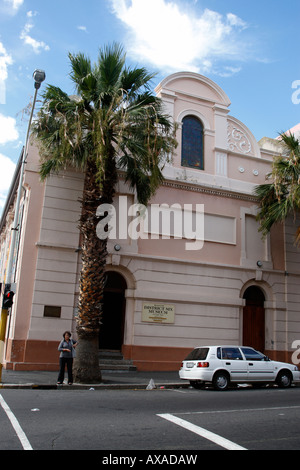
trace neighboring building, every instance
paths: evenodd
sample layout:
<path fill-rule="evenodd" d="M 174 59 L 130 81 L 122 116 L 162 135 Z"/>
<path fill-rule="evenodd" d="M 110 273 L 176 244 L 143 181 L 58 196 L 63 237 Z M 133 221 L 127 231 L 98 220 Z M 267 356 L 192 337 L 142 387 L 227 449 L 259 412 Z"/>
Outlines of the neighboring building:
<path fill-rule="evenodd" d="M 165 78 L 155 91 L 164 100 L 168 113 L 179 123 L 177 151 L 172 163 L 164 168 L 165 181 L 151 202 L 161 209 L 164 218 L 168 213 L 162 204 L 173 205 L 171 221 L 183 215 L 180 209 L 186 204 L 192 205 L 194 218 L 197 204 L 204 204 L 204 245 L 195 251 L 195 240 L 180 237 L 180 225 L 174 225 L 171 239 L 166 238 L 168 231 L 163 222 L 157 227 L 144 228 L 138 239 L 121 237 L 108 242 L 107 278 L 103 324 L 100 336 L 100 349 L 121 350 L 125 359 L 131 359 L 139 370 L 176 370 L 189 349 L 202 344 L 247 344 L 257 348 L 273 358 L 291 361 L 292 342 L 300 338 L 300 314 L 299 299 L 300 253 L 293 243 L 294 226 L 292 220 L 276 227 L 266 239 L 262 241 L 256 220 L 256 201 L 252 189 L 265 181 L 265 176 L 270 170 L 273 156 L 281 154 L 278 140 L 264 139 L 258 144 L 247 127 L 229 114 L 230 101 L 224 91 L 208 78 L 192 73 L 178 73 Z M 80 214 L 80 198 L 83 188 L 83 175 L 75 171 L 68 171 L 50 178 L 42 184 L 39 177 L 39 156 L 36 147 L 31 145 L 24 177 L 24 195 L 21 209 L 20 240 L 15 273 L 17 288 L 13 309 L 8 324 L 5 367 L 17 370 L 56 370 L 58 358 L 57 346 L 63 332 L 69 328 L 76 334 L 75 316 L 79 289 L 80 259 L 78 221 Z M 12 220 L 14 198 L 18 177 L 17 170 L 0 224 L 0 276 L 4 281 Z M 136 200 L 120 173 L 116 201 L 117 213 L 124 217 L 125 201 L 128 209 Z M 142 229 L 130 224 L 131 235 Z"/>

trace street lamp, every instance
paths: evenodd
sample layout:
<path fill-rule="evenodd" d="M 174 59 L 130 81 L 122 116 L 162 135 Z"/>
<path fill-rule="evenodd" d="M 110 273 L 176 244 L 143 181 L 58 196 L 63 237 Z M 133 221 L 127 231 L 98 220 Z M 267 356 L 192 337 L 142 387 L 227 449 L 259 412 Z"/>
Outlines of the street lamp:
<path fill-rule="evenodd" d="M 19 183 L 16 203 L 15 207 L 14 220 L 12 231 L 12 236 L 10 250 L 9 259 L 7 267 L 6 284 L 10 284 L 12 281 L 12 267 L 15 248 L 16 238 L 16 232 L 18 229 L 18 223 L 20 203 L 22 192 L 23 177 L 24 173 L 25 165 L 27 159 L 29 139 L 31 125 L 36 102 L 38 89 L 40 88 L 41 84 L 46 78 L 45 72 L 42 70 L 36 69 L 33 74 L 34 84 L 35 88 L 35 92 L 28 126 L 25 144 L 20 171 Z"/>
<path fill-rule="evenodd" d="M 46 76 L 44 71 L 39 69 L 36 69 L 33 74 L 33 76 L 35 83 L 35 89 L 39 89 L 41 85 L 41 83 L 45 80 Z"/>
<path fill-rule="evenodd" d="M 37 97 L 37 93 L 42 83 L 45 79 L 46 75 L 44 71 L 37 68 L 33 73 L 35 92 L 30 116 L 28 126 L 26 137 L 25 145 L 23 150 L 18 187 L 17 196 L 15 207 L 14 220 L 12 229 L 10 249 L 6 273 L 5 290 L 11 290 L 15 294 L 15 287 L 12 283 L 12 270 L 16 240 L 16 233 L 19 229 L 18 225 L 20 204 L 22 192 L 23 180 L 25 165 L 27 159 L 30 130 L 34 111 Z M 0 382 L 1 382 L 3 362 L 5 337 L 8 310 L 3 303 L 1 312 L 0 335 Z"/>

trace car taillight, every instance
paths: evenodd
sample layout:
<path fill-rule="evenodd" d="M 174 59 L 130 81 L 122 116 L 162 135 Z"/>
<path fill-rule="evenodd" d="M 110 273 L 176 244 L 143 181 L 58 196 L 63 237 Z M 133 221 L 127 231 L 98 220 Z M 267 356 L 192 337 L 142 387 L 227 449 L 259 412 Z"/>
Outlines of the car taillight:
<path fill-rule="evenodd" d="M 202 367 L 206 368 L 209 367 L 209 362 L 198 362 L 197 365 L 198 368 L 204 368 Z"/>
<path fill-rule="evenodd" d="M 181 364 L 181 369 L 183 367 L 184 363 L 182 361 Z"/>

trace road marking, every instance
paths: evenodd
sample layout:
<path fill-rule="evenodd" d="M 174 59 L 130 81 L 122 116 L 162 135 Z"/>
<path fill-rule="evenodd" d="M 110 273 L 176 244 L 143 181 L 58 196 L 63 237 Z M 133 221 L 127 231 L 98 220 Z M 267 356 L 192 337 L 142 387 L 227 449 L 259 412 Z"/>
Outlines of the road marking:
<path fill-rule="evenodd" d="M 158 416 L 169 421 L 202 437 L 213 442 L 222 447 L 228 450 L 248 450 L 235 443 L 222 437 L 203 428 L 195 425 L 187 421 L 170 414 L 158 414 Z"/>
<path fill-rule="evenodd" d="M 27 438 L 18 421 L 14 414 L 12 412 L 8 405 L 3 398 L 1 394 L 0 395 L 0 404 L 5 412 L 8 418 L 18 437 L 21 443 L 24 450 L 33 450 Z"/>
<path fill-rule="evenodd" d="M 279 407 L 259 408 L 240 409 L 224 410 L 216 410 L 202 411 L 182 412 L 176 414 L 180 415 L 184 415 L 203 414 L 212 414 L 233 413 L 251 412 L 258 411 L 263 411 L 284 410 L 289 410 L 298 409 L 300 408 L 299 404 L 298 406 L 287 406 Z"/>

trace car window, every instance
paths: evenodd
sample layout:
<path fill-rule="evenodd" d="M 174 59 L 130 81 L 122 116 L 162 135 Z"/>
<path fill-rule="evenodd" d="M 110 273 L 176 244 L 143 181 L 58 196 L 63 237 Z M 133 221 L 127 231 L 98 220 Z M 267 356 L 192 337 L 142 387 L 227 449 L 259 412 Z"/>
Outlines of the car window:
<path fill-rule="evenodd" d="M 187 360 L 205 360 L 207 356 L 209 349 L 210 348 L 196 348 L 188 354 L 188 356 L 184 359 Z"/>
<path fill-rule="evenodd" d="M 261 353 L 251 348 L 247 348 L 243 347 L 244 348 L 241 348 L 243 353 L 245 356 L 246 360 L 259 361 L 260 361 L 264 360 L 265 356 Z"/>
<path fill-rule="evenodd" d="M 226 348 L 222 348 L 222 359 L 240 360 L 244 360 L 242 356 L 239 348 L 229 347 L 224 347 Z"/>

